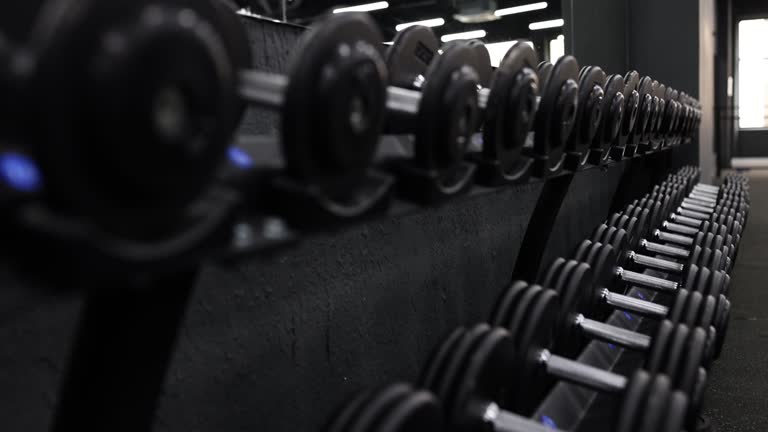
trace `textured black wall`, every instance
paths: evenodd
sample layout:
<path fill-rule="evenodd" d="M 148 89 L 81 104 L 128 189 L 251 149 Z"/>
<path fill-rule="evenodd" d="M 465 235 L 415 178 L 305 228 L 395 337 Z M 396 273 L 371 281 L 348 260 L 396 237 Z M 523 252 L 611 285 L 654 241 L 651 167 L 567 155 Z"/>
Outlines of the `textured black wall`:
<path fill-rule="evenodd" d="M 577 57 L 580 65 L 598 65 L 607 73 L 612 74 L 617 73 L 623 75 L 628 69 L 628 28 L 626 24 L 627 4 L 625 0 L 562 0 L 564 15 L 568 18 L 565 26 L 566 46 L 567 52 Z"/>

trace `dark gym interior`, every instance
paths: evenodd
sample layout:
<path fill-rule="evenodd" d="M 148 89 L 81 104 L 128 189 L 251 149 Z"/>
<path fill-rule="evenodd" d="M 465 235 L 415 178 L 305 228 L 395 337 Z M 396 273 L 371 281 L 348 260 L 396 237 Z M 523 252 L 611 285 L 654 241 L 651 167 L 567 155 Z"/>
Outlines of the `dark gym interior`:
<path fill-rule="evenodd" d="M 768 2 L 757 0 L 311 0 L 34 0 L 0 5 L 0 280 L 0 431 L 223 432 L 416 432 L 671 431 L 760 432 L 768 430 L 768 295 L 768 202 L 768 72 Z"/>

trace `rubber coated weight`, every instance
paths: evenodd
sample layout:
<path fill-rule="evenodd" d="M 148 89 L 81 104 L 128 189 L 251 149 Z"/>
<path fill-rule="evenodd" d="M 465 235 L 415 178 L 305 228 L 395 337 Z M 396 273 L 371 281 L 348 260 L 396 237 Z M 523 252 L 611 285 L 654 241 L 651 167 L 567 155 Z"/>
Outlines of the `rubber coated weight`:
<path fill-rule="evenodd" d="M 569 137 L 565 147 L 566 151 L 578 159 L 578 166 L 583 166 L 587 161 L 589 148 L 596 134 L 601 121 L 604 92 L 603 85 L 606 79 L 605 73 L 598 66 L 585 66 L 579 76 L 578 101 L 574 123 L 573 130 Z"/>
<path fill-rule="evenodd" d="M 285 89 L 281 115 L 282 149 L 286 172 L 298 179 L 330 188 L 341 179 L 352 184 L 364 176 L 376 152 L 385 114 L 387 70 L 378 50 L 383 42 L 382 37 L 371 17 L 364 14 L 351 13 L 334 15 L 312 27 L 304 34 L 294 49 L 288 65 L 288 84 Z M 308 105 L 307 100 L 315 101 Z"/>
<path fill-rule="evenodd" d="M 557 172 L 561 167 L 563 160 L 566 143 L 574 127 L 578 102 L 578 65 L 574 57 L 564 56 L 559 59 L 553 67 L 546 82 L 542 79 L 541 98 L 534 125 L 535 133 L 533 148 L 535 154 L 542 158 L 546 158 L 544 174 Z M 542 70 L 540 66 L 540 79 L 542 76 Z"/>
<path fill-rule="evenodd" d="M 385 56 L 385 62 L 389 75 L 389 84 L 403 88 L 420 88 L 427 73 L 427 68 L 438 54 L 439 40 L 429 27 L 417 26 L 408 27 L 396 33 L 392 44 L 387 50 Z"/>
<path fill-rule="evenodd" d="M 427 70 L 426 81 L 423 87 L 418 117 L 418 125 L 415 135 L 415 159 L 425 170 L 451 168 L 463 160 L 478 116 L 477 93 L 479 78 L 477 72 L 472 67 L 467 67 L 475 58 L 473 50 L 464 44 L 457 44 L 446 48 L 443 54 L 434 59 Z"/>
<path fill-rule="evenodd" d="M 149 1 L 116 0 L 111 2 L 62 0 L 45 3 L 27 47 L 36 55 L 34 73 L 27 78 L 28 100 L 45 101 L 34 105 L 30 114 L 37 121 L 26 139 L 44 173 L 46 195 L 53 206 L 86 215 L 103 229 L 119 235 L 132 236 L 165 226 L 204 194 L 228 147 L 233 119 L 238 111 L 236 73 L 232 68 L 234 62 L 219 35 L 226 32 L 217 20 L 218 12 L 209 3 L 190 0 L 167 0 L 159 10 Z M 121 41 L 119 45 L 103 43 L 107 37 Z"/>
<path fill-rule="evenodd" d="M 516 43 L 504 56 L 492 79 L 488 101 L 485 112 L 485 120 L 483 128 L 483 155 L 490 160 L 498 160 L 504 173 L 515 178 L 525 165 L 521 156 L 528 133 L 532 129 L 536 113 L 539 90 L 539 80 L 536 71 L 537 57 L 535 51 L 526 43 Z"/>

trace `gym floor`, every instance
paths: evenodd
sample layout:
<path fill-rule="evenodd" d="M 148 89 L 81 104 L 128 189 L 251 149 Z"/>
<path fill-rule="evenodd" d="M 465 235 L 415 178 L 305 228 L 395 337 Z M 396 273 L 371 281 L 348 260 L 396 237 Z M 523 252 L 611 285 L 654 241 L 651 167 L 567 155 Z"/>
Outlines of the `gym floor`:
<path fill-rule="evenodd" d="M 768 171 L 749 173 L 751 204 L 748 223 L 740 246 L 738 259 L 732 274 L 730 299 L 732 304 L 730 327 L 722 357 L 711 369 L 706 411 L 712 423 L 714 432 L 763 432 L 768 430 L 768 200 L 764 199 L 768 194 Z"/>

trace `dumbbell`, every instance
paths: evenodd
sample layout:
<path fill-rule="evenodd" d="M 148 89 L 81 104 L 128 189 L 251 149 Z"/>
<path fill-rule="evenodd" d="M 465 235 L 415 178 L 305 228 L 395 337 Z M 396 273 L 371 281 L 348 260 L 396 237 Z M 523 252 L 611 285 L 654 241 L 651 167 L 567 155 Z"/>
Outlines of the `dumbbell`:
<path fill-rule="evenodd" d="M 538 307 L 530 324 L 511 332 L 483 324 L 467 329 L 461 328 L 454 331 L 435 350 L 422 376 L 422 383 L 442 401 L 451 431 L 466 432 L 498 431 L 503 432 L 545 431 L 553 429 L 525 419 L 507 410 L 529 414 L 547 384 L 524 372 L 538 372 L 542 368 L 555 376 L 601 391 L 620 392 L 623 396 L 613 430 L 621 432 L 655 430 L 680 431 L 691 409 L 683 391 L 674 390 L 671 380 L 666 375 L 637 371 L 629 378 L 550 354 L 547 350 L 551 319 L 539 315 L 547 312 Z M 546 309 L 556 308 L 556 294 L 542 299 Z M 516 403 L 516 399 L 508 399 L 512 395 L 526 399 L 526 405 Z M 536 330 L 539 323 L 542 331 Z"/>
<path fill-rule="evenodd" d="M 649 238 L 648 233 L 653 223 L 648 221 L 653 220 L 655 216 L 649 216 L 649 209 L 629 204 L 623 213 L 615 214 L 609 219 L 608 224 L 632 233 L 633 242 L 636 248 L 677 259 L 685 259 L 686 263 L 676 263 L 664 260 L 660 261 L 653 256 L 653 264 L 665 266 L 661 269 L 672 271 L 683 271 L 688 264 L 705 263 L 705 265 L 715 265 L 719 262 L 723 270 L 729 270 L 732 264 L 733 251 L 731 247 L 735 247 L 731 237 L 727 235 L 726 237 L 732 246 L 726 246 L 722 236 L 713 234 L 709 222 L 705 222 L 702 227 L 702 231 L 696 234 L 692 240 L 690 245 L 682 247 L 655 242 L 654 240 L 662 240 L 670 238 L 671 234 L 665 233 L 660 230 L 653 230 L 653 234 Z M 712 257 L 714 252 L 719 250 L 722 259 L 719 261 Z M 654 211 L 658 211 L 658 206 L 650 206 Z"/>
<path fill-rule="evenodd" d="M 573 171 L 581 169 L 589 162 L 591 149 L 599 129 L 608 137 L 607 144 L 614 138 L 623 119 L 624 98 L 623 93 L 623 80 L 614 78 L 611 83 L 607 83 L 607 78 L 602 69 L 596 66 L 583 66 L 579 74 L 579 95 L 574 128 L 568 139 L 565 148 L 566 155 L 565 164 L 566 169 Z M 613 84 L 609 95 L 612 99 L 613 112 L 610 106 L 606 107 L 604 103 L 606 92 L 603 86 L 607 84 Z"/>
<path fill-rule="evenodd" d="M 655 120 L 658 115 L 658 98 L 654 96 L 655 89 L 653 80 L 647 76 L 641 77 L 637 74 L 632 81 L 635 85 L 635 89 L 638 93 L 640 99 L 638 117 L 634 129 L 630 135 L 628 136 L 624 156 L 628 157 L 632 157 L 647 150 L 647 144 L 650 138 L 650 133 L 654 125 Z"/>
<path fill-rule="evenodd" d="M 627 348 L 646 352 L 646 358 L 650 361 L 649 366 L 659 361 L 671 361 L 676 364 L 676 355 L 670 355 L 670 351 L 681 353 L 682 348 L 677 346 L 668 346 L 666 337 L 658 335 L 674 333 L 676 326 L 685 326 L 687 335 L 689 328 L 695 327 L 700 314 L 698 308 L 688 317 L 678 322 L 663 320 L 657 331 L 657 335 L 653 337 L 591 319 L 585 315 L 595 310 L 600 293 L 591 286 L 593 277 L 587 264 L 572 261 L 558 260 L 550 270 L 545 281 L 555 283 L 551 288 L 559 294 L 561 308 L 556 317 L 555 335 L 552 351 L 559 355 L 569 356 L 579 354 L 587 339 L 596 339 Z M 517 327 L 522 316 L 511 316 L 509 312 L 521 302 L 527 304 L 535 295 L 538 286 L 531 286 L 524 282 L 516 282 L 504 291 L 496 305 L 490 321 L 492 325 Z M 714 347 L 708 338 L 699 366 L 708 365 Z M 683 373 L 673 368 L 667 373 L 673 381 L 677 380 L 677 373 Z M 714 301 L 712 301 L 709 319 L 714 315 Z M 546 285 L 542 285 L 546 289 L 550 288 Z"/>
<path fill-rule="evenodd" d="M 527 173 L 528 164 L 521 154 L 528 132 L 532 128 L 538 105 L 539 83 L 536 67 L 538 61 L 535 51 L 526 43 L 516 43 L 505 55 L 495 73 L 491 73 L 490 61 L 487 49 L 478 41 L 457 41 L 445 46 L 446 50 L 459 45 L 470 49 L 473 55 L 472 64 L 478 75 L 478 84 L 483 86 L 478 92 L 478 105 L 483 123 L 483 147 L 476 159 L 479 166 L 478 179 L 480 183 L 496 185 L 517 181 Z M 422 26 L 411 26 L 397 33 L 385 56 L 391 86 L 420 91 L 429 80 L 427 74 L 431 64 L 440 54 L 438 39 L 430 28 Z M 386 127 L 389 132 L 411 132 L 419 127 L 418 120 L 393 116 Z M 475 131 L 474 123 L 468 130 L 471 134 Z M 467 135 L 467 146 L 471 137 Z"/>
<path fill-rule="evenodd" d="M 691 248 L 696 244 L 696 235 L 710 232 L 714 235 L 722 237 L 724 243 L 729 249 L 729 258 L 733 260 L 739 243 L 742 226 L 743 216 L 731 210 L 712 215 L 708 220 L 700 221 L 695 228 L 687 224 L 677 223 L 686 217 L 671 213 L 671 208 L 675 199 L 664 193 L 658 192 L 646 197 L 635 203 L 636 207 L 648 209 L 650 213 L 649 222 L 651 227 L 657 227 L 653 232 L 653 237 L 661 241 Z M 670 221 L 663 219 L 668 213 Z"/>
<path fill-rule="evenodd" d="M 592 287 L 606 288 L 610 291 L 626 292 L 626 284 L 674 293 L 673 307 L 665 310 L 658 305 L 638 302 L 630 302 L 625 299 L 608 293 L 604 290 L 601 294 L 606 297 L 606 302 L 613 302 L 612 306 L 620 309 L 633 311 L 646 316 L 667 318 L 674 322 L 678 322 L 683 313 L 695 320 L 695 325 L 708 329 L 711 324 L 717 332 L 709 332 L 709 339 L 715 336 L 714 357 L 719 357 L 728 327 L 730 315 L 730 303 L 725 296 L 730 279 L 723 271 L 712 272 L 708 269 L 691 266 L 681 283 L 623 269 L 622 254 L 616 252 L 612 245 L 605 245 L 585 240 L 579 247 L 574 257 L 576 261 L 587 263 L 592 269 L 595 279 Z M 710 304 L 714 300 L 715 313 L 711 321 L 709 312 L 697 314 L 703 301 L 706 310 L 711 308 Z M 692 304 L 688 303 L 688 292 L 699 292 L 703 299 Z M 616 282 L 622 283 L 617 287 Z"/>
<path fill-rule="evenodd" d="M 682 208 L 703 213 L 709 213 L 713 211 L 718 207 L 727 208 L 733 208 L 738 211 L 746 213 L 749 207 L 748 202 L 748 193 L 739 186 L 724 186 L 720 188 L 718 194 L 711 194 L 708 192 L 702 192 L 696 189 L 696 186 L 691 187 L 690 183 L 692 179 L 679 176 L 670 175 L 664 183 L 668 186 L 675 185 L 679 185 L 684 187 L 689 195 L 682 200 L 682 204 L 686 204 Z"/>
<path fill-rule="evenodd" d="M 589 149 L 587 159 L 590 164 L 598 166 L 606 164 L 610 159 L 612 148 L 628 135 L 634 127 L 637 116 L 639 101 L 639 95 L 632 87 L 626 84 L 624 78 L 620 75 L 616 74 L 606 77 L 604 88 L 605 94 L 602 103 L 602 119 L 595 134 Z"/>
<path fill-rule="evenodd" d="M 645 197 L 633 204 L 635 213 L 647 210 L 648 215 L 642 226 L 654 228 L 652 237 L 658 240 L 690 248 L 696 245 L 696 235 L 709 233 L 722 237 L 725 245 L 729 247 L 729 257 L 732 259 L 740 237 L 741 225 L 733 216 L 739 217 L 731 211 L 712 218 L 708 221 L 701 221 L 696 228 L 696 234 L 686 231 L 694 228 L 664 220 L 665 215 L 669 214 L 673 200 L 668 194 L 656 193 Z M 684 232 L 694 236 L 692 237 L 682 234 Z M 672 215 L 670 219 L 677 219 Z"/>
<path fill-rule="evenodd" d="M 17 37 L 25 42 L 12 56 L 35 67 L 13 68 L 15 88 L 23 94 L 24 103 L 14 108 L 23 114 L 18 139 L 42 170 L 46 198 L 56 208 L 81 216 L 113 236 L 135 238 L 152 231 L 175 232 L 181 227 L 178 221 L 189 208 L 210 196 L 212 180 L 224 159 L 238 112 L 236 77 L 216 23 L 217 10 L 208 2 L 182 0 L 169 4 L 148 1 L 115 3 L 66 1 L 38 2 L 28 24 L 18 26 L 30 31 Z"/>
<path fill-rule="evenodd" d="M 357 395 L 338 412 L 325 429 L 328 432 L 417 432 L 440 431 L 445 430 L 442 411 L 439 402 L 434 395 L 427 391 L 414 389 L 412 385 L 407 383 L 392 383 L 377 389 L 363 392 Z"/>
<path fill-rule="evenodd" d="M 682 323 L 690 327 L 702 327 L 707 333 L 706 365 L 709 364 L 713 356 L 719 354 L 717 334 L 714 324 L 723 325 L 720 321 L 728 319 L 729 310 L 726 306 L 727 301 L 724 297 L 720 305 L 718 298 L 710 295 L 707 291 L 699 292 L 691 292 L 681 289 L 675 292 L 671 308 L 652 302 L 611 291 L 606 285 L 606 275 L 595 275 L 588 263 L 558 258 L 550 266 L 542 279 L 542 286 L 554 289 L 560 294 L 564 313 L 561 317 L 560 327 L 564 336 L 557 339 L 557 352 L 568 355 L 578 353 L 583 346 L 584 338 L 581 334 L 629 348 L 643 350 L 648 349 L 650 340 L 647 336 L 609 326 L 599 321 L 605 317 L 608 312 L 615 309 L 639 314 L 650 318 L 667 320 L 674 324 Z M 707 272 L 701 279 L 709 281 L 711 273 Z M 630 320 L 632 316 L 626 313 L 624 317 Z M 718 282 L 722 275 L 718 275 L 714 283 Z"/>

